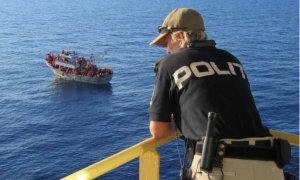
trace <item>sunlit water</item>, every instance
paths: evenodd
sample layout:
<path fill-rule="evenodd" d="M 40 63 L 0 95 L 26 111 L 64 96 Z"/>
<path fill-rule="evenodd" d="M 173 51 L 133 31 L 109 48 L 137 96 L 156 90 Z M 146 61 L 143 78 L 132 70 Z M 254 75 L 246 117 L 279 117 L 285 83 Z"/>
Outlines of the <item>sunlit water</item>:
<path fill-rule="evenodd" d="M 149 137 L 147 110 L 154 82 L 153 64 L 155 60 L 164 55 L 165 51 L 156 47 L 149 47 L 149 42 L 158 34 L 156 29 L 162 22 L 164 17 L 173 9 L 179 7 L 188 7 L 196 9 L 203 14 L 210 39 L 215 39 L 218 47 L 228 50 L 237 56 L 243 64 L 248 75 L 256 102 L 264 123 L 272 129 L 299 134 L 299 82 L 298 70 L 299 50 L 299 5 L 297 0 L 260 0 L 240 1 L 236 0 L 196 1 L 189 0 L 183 1 L 174 0 L 158 1 L 135 0 L 123 1 L 104 0 L 50 1 L 18 0 L 10 1 L 0 0 L 0 129 L 0 179 L 58 179 L 133 145 Z M 56 80 L 44 62 L 46 53 L 60 51 L 64 48 L 87 54 L 93 53 L 97 56 L 99 66 L 112 68 L 115 73 L 111 83 L 105 86 L 99 86 Z M 176 140 L 158 149 L 161 155 L 161 179 L 177 179 L 180 167 L 178 158 Z M 138 161 L 134 161 L 98 179 L 138 179 Z M 286 169 L 299 176 L 299 148 L 293 148 L 292 161 Z M 179 149 L 182 153 L 182 142 L 180 141 Z"/>

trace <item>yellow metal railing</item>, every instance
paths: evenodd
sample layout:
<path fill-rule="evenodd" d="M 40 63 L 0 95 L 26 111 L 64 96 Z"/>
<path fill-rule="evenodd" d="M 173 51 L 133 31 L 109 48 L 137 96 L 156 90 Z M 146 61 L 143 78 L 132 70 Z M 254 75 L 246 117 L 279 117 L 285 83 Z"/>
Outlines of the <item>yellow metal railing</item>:
<path fill-rule="evenodd" d="M 270 130 L 273 137 L 275 138 L 279 138 L 288 140 L 291 145 L 295 146 L 299 146 L 299 135 L 287 133 L 273 130 Z"/>
<path fill-rule="evenodd" d="M 139 158 L 139 180 L 159 180 L 160 160 L 160 156 L 157 151 L 157 148 L 162 145 L 163 145 L 176 138 L 176 134 L 173 135 L 164 139 L 158 140 L 154 140 L 152 137 L 131 147 L 122 151 L 103 160 L 91 165 L 68 176 L 63 178 L 63 180 L 80 180 L 93 179 L 102 175 L 136 158 Z M 277 131 L 271 130 L 273 137 L 278 138 L 287 139 L 290 143 L 290 144 L 295 146 L 299 146 L 299 135 L 296 135 Z"/>
<path fill-rule="evenodd" d="M 173 135 L 164 139 L 156 140 L 150 138 L 131 147 L 109 157 L 101 161 L 91 165 L 68 176 L 62 179 L 67 180 L 78 180 L 93 179 L 102 175 L 130 161 L 136 158 L 139 158 L 139 179 L 146 180 L 159 180 L 160 156 L 157 151 L 157 148 L 162 145 L 167 143 L 172 140 L 176 138 L 176 134 Z"/>

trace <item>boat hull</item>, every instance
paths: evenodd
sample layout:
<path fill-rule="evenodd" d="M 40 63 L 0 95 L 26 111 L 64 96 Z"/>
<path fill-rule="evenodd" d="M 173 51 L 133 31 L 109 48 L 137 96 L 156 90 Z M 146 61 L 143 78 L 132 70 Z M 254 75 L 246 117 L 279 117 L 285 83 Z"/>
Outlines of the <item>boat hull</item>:
<path fill-rule="evenodd" d="M 91 77 L 79 75 L 74 74 L 65 72 L 54 68 L 47 62 L 46 63 L 47 65 L 52 71 L 56 77 L 57 78 L 73 81 L 81 82 L 85 83 L 96 84 L 106 84 L 110 82 L 112 78 L 113 74 L 109 74 L 104 76 L 98 77 Z"/>

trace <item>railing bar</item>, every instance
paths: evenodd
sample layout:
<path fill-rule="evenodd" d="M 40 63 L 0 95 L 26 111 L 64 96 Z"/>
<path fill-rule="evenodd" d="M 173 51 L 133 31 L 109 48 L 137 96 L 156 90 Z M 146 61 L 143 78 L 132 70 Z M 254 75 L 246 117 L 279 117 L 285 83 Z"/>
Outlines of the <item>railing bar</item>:
<path fill-rule="evenodd" d="M 137 144 L 118 153 L 98 162 L 91 165 L 68 176 L 64 178 L 63 179 L 63 180 L 76 179 L 93 179 L 106 173 L 132 160 L 138 157 L 144 153 L 150 150 L 154 150 L 158 147 L 172 140 L 176 137 L 176 133 L 171 136 L 160 140 L 154 140 L 153 138 L 149 138 Z"/>
<path fill-rule="evenodd" d="M 141 156 L 143 154 L 150 151 L 155 151 L 156 153 L 156 148 L 157 148 L 162 145 L 167 143 L 177 137 L 176 133 L 174 133 L 174 134 L 166 138 L 158 140 L 154 140 L 153 138 L 146 139 L 146 140 L 135 145 L 122 151 L 103 160 L 99 162 L 93 164 L 68 176 L 62 179 L 68 179 L 66 180 L 73 179 L 81 179 L 79 180 L 86 179 L 93 179 L 102 175 L 128 162 L 136 158 Z M 299 146 L 299 135 L 291 134 L 273 130 L 271 130 L 271 133 L 274 137 L 278 138 L 287 139 L 290 143 L 292 145 Z"/>

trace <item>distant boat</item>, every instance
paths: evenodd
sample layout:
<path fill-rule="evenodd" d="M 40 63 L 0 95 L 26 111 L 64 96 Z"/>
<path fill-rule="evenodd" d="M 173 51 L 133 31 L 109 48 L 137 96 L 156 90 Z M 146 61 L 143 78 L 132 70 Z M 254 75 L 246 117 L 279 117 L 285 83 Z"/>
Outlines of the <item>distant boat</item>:
<path fill-rule="evenodd" d="M 90 56 L 90 58 L 86 58 L 77 54 L 73 51 L 62 50 L 62 53 L 55 55 L 49 52 L 46 57 L 46 63 L 53 72 L 57 78 L 68 80 L 81 82 L 95 84 L 104 84 L 109 83 L 112 78 L 113 74 L 112 69 L 106 68 L 102 68 L 104 69 L 98 68 L 95 64 L 95 59 L 93 55 Z"/>

